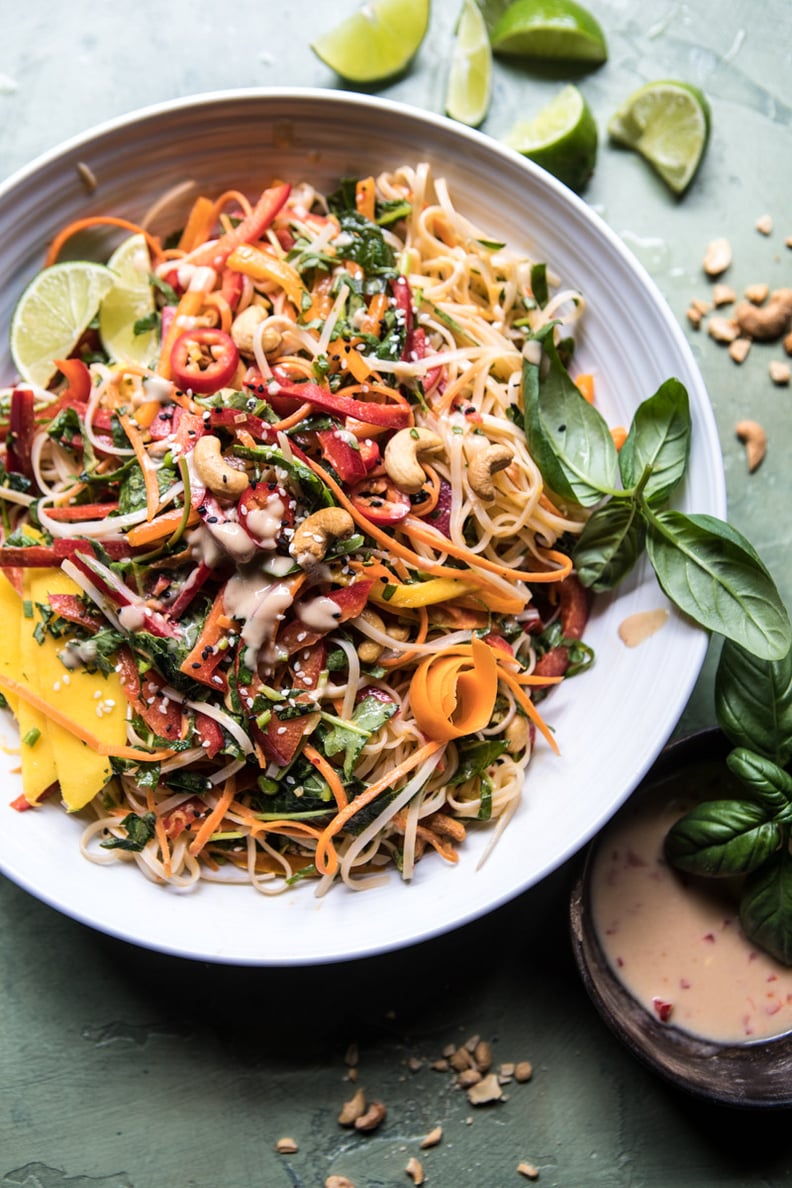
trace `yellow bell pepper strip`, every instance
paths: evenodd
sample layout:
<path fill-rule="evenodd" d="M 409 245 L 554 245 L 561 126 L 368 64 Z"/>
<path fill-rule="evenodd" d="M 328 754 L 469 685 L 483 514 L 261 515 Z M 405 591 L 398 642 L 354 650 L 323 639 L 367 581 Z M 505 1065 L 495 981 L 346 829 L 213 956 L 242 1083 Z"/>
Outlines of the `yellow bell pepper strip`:
<path fill-rule="evenodd" d="M 448 578 L 435 578 L 427 581 L 398 585 L 394 588 L 382 583 L 375 583 L 370 593 L 370 599 L 385 607 L 406 608 L 414 608 L 448 602 L 474 591 L 478 588 L 473 584 Z"/>
<path fill-rule="evenodd" d="M 302 299 L 307 291 L 297 271 L 288 263 L 272 253 L 246 243 L 236 247 L 228 257 L 227 266 L 231 269 L 249 276 L 256 281 L 268 281 L 280 286 L 298 310 L 302 309 Z"/>
<path fill-rule="evenodd" d="M 490 724 L 498 689 L 498 666 L 492 649 L 476 637 L 468 644 L 461 644 L 426 658 L 417 668 L 410 683 L 410 703 L 418 728 L 431 739 L 449 741 L 481 730 Z"/>
<path fill-rule="evenodd" d="M 374 223 L 376 214 L 375 191 L 375 181 L 373 175 L 366 178 L 358 180 L 356 184 L 355 203 L 357 212 Z"/>

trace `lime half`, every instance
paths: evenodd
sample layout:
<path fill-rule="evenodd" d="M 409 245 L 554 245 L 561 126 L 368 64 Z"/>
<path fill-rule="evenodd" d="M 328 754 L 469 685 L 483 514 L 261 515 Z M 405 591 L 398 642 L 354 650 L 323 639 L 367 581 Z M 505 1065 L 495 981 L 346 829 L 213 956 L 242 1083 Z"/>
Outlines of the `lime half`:
<path fill-rule="evenodd" d="M 506 143 L 547 170 L 570 188 L 579 192 L 584 188 L 594 170 L 597 157 L 598 137 L 597 126 L 590 108 L 578 88 L 569 84 L 533 120 L 517 123 L 507 137 Z"/>
<path fill-rule="evenodd" d="M 428 26 L 430 4 L 428 0 L 372 0 L 356 12 L 313 42 L 311 48 L 321 60 L 343 78 L 353 82 L 372 83 L 391 77 L 405 68 L 422 43 Z"/>
<path fill-rule="evenodd" d="M 100 304 L 99 329 L 103 347 L 113 361 L 134 364 L 146 367 L 156 358 L 159 347 L 159 334 L 154 327 L 135 334 L 135 324 L 153 317 L 156 307 L 150 282 L 151 262 L 145 236 L 139 233 L 124 240 L 109 259 L 108 266 L 116 276 L 115 282 Z"/>
<path fill-rule="evenodd" d="M 491 33 L 492 47 L 496 53 L 540 59 L 597 64 L 603 63 L 607 58 L 607 47 L 603 31 L 596 19 L 583 7 L 573 0 L 515 0 L 497 21 Z"/>
<path fill-rule="evenodd" d="M 484 119 L 489 108 L 491 89 L 492 53 L 484 18 L 476 0 L 464 0 L 457 27 L 448 82 L 446 102 L 446 111 L 449 116 L 470 126 L 478 126 Z"/>
<path fill-rule="evenodd" d="M 26 381 L 45 388 L 57 372 L 54 360 L 68 357 L 89 325 L 97 315 L 102 301 L 114 284 L 115 276 L 106 266 L 86 261 L 68 261 L 45 268 L 30 283 L 17 304 L 12 320 L 10 334 L 11 354 L 20 377 Z"/>
<path fill-rule="evenodd" d="M 609 121 L 608 130 L 611 139 L 616 143 L 635 150 L 643 156 L 676 194 L 681 194 L 689 185 L 699 166 L 708 142 L 710 127 L 710 111 L 707 99 L 699 89 L 684 82 L 665 80 L 647 84 L 634 92 Z"/>

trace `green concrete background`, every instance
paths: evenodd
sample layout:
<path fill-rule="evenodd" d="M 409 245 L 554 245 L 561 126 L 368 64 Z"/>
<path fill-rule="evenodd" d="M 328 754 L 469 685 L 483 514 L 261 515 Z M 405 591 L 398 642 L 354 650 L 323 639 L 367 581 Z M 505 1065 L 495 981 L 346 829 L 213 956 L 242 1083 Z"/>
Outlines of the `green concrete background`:
<path fill-rule="evenodd" d="M 357 1188 L 407 1185 L 406 1160 L 420 1154 L 429 1188 L 502 1188 L 527 1182 L 515 1170 L 520 1160 L 535 1164 L 546 1188 L 779 1185 L 792 1181 L 788 1113 L 737 1112 L 695 1102 L 663 1085 L 623 1050 L 594 1013 L 575 975 L 566 937 L 566 904 L 574 863 L 493 916 L 428 945 L 353 965 L 291 971 L 224 969 L 173 960 L 114 942 L 54 913 L 6 881 L 0 885 L 0 1185 L 27 1188 L 320 1188 L 328 1174 L 346 1175 Z M 699 84 L 713 101 L 714 131 L 705 166 L 685 200 L 675 201 L 637 157 L 603 146 L 587 198 L 647 266 L 682 322 L 689 299 L 709 293 L 700 264 L 708 240 L 725 234 L 735 249 L 729 280 L 738 290 L 752 282 L 792 284 L 792 253 L 783 243 L 792 232 L 792 7 L 787 0 L 642 0 L 590 0 L 609 38 L 610 61 L 579 80 L 601 126 L 628 92 L 648 80 L 674 76 Z M 135 5 L 37 0 L 14 6 L 4 0 L 0 66 L 0 178 L 66 137 L 135 107 L 194 92 L 250 85 L 340 85 L 308 48 L 309 35 L 354 7 L 354 0 L 277 5 L 270 0 L 211 6 L 200 0 L 138 0 Z M 772 386 L 766 369 L 781 347 L 756 348 L 740 369 L 706 336 L 687 330 L 712 398 L 721 437 L 732 521 L 753 540 L 792 604 L 789 499 L 792 390 Z M 534 1080 L 508 1087 L 508 1101 L 474 1110 L 448 1074 L 430 1070 L 428 1063 L 475 1033 L 492 1044 L 495 1061 L 531 1060 Z M 382 93 L 439 112 L 458 0 L 434 0 L 430 30 L 412 70 Z M 497 137 L 552 97 L 561 81 L 498 62 L 487 132 Z M 359 1084 L 388 1108 L 386 1123 L 370 1137 L 341 1129 L 335 1119 L 351 1090 L 344 1057 L 351 1042 L 359 1046 Z M 760 470 L 749 477 L 733 425 L 749 415 L 768 430 L 769 454 Z M 712 722 L 710 659 L 679 728 Z M 441 1144 L 422 1153 L 419 1140 L 438 1123 L 444 1131 Z M 277 1155 L 273 1144 L 286 1134 L 298 1141 L 297 1154 Z M 769 239 L 756 233 L 755 220 L 768 212 L 776 223 Z"/>

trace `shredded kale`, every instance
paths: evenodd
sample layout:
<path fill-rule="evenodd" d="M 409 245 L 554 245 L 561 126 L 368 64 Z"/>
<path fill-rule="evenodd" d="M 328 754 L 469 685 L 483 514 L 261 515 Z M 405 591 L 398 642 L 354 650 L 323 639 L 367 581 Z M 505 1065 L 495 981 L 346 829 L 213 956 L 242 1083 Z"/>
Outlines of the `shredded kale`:
<path fill-rule="evenodd" d="M 147 843 L 155 834 L 155 824 L 156 818 L 154 812 L 148 812 L 140 816 L 133 813 L 127 815 L 120 823 L 127 832 L 127 838 L 118 838 L 112 837 L 100 843 L 103 848 L 112 849 L 118 849 L 136 852 L 142 851 Z"/>

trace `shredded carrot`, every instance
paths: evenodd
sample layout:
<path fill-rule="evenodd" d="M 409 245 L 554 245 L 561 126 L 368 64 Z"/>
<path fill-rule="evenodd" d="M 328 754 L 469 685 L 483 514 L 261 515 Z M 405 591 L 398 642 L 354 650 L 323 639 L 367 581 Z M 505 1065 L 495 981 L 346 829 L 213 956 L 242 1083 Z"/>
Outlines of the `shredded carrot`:
<path fill-rule="evenodd" d="M 414 514 L 421 518 L 425 517 L 436 509 L 441 491 L 441 481 L 438 472 L 423 459 L 421 465 L 428 477 L 421 490 L 426 497 L 422 502 L 414 506 Z"/>
<path fill-rule="evenodd" d="M 587 402 L 591 404 L 595 404 L 595 378 L 593 374 L 587 373 L 576 375 L 574 381 L 579 390 Z"/>
<path fill-rule="evenodd" d="M 303 754 L 320 773 L 329 785 L 339 810 L 345 808 L 348 802 L 346 791 L 337 772 L 323 755 L 313 747 L 310 743 L 306 743 L 303 749 Z"/>
<path fill-rule="evenodd" d="M 289 416 L 271 425 L 269 429 L 273 432 L 287 431 L 297 425 L 311 414 L 312 407 L 308 402 L 299 406 L 297 410 Z"/>
<path fill-rule="evenodd" d="M 159 762 L 172 757 L 173 753 L 169 748 L 146 752 L 127 746 L 113 746 L 99 739 L 81 723 L 76 721 L 68 716 L 30 689 L 27 684 L 13 680 L 0 672 L 0 687 L 23 700 L 55 723 L 87 745 L 98 754 L 110 757 L 129 759 L 141 762 Z"/>
<path fill-rule="evenodd" d="M 242 211 L 243 217 L 247 217 L 251 213 L 252 207 L 249 199 L 245 194 L 238 190 L 234 189 L 228 189 L 221 194 L 215 201 L 212 206 L 212 210 L 213 222 L 219 218 L 225 207 L 235 203 Z"/>
<path fill-rule="evenodd" d="M 50 266 L 56 262 L 65 243 L 74 235 L 81 231 L 97 225 L 114 226 L 128 231 L 133 234 L 141 234 L 145 237 L 152 259 L 152 263 L 156 263 L 161 255 L 161 245 L 159 239 L 151 235 L 146 229 L 135 223 L 125 219 L 111 216 L 102 216 L 96 215 L 75 220 L 66 225 L 57 235 L 50 244 L 45 260 L 45 266 Z"/>
<path fill-rule="evenodd" d="M 532 700 L 526 694 L 514 674 L 499 664 L 499 677 L 511 690 L 515 698 L 540 731 L 555 753 L 559 754 L 559 749 L 554 737 L 537 710 Z"/>
<path fill-rule="evenodd" d="M 127 534 L 127 540 L 131 547 L 135 548 L 151 544 L 165 536 L 169 536 L 180 526 L 183 515 L 183 509 L 179 508 L 161 514 L 149 522 L 134 526 Z M 187 521 L 187 527 L 194 527 L 199 521 L 199 517 L 196 511 L 192 508 Z"/>
<path fill-rule="evenodd" d="M 474 636 L 469 644 L 460 644 L 429 656 L 421 662 L 413 675 L 410 685 L 410 702 L 415 720 L 422 732 L 430 738 L 446 742 L 483 729 L 490 723 L 498 690 L 498 668 L 493 649 Z"/>
<path fill-rule="evenodd" d="M 472 567 L 477 567 L 505 578 L 526 582 L 541 583 L 560 581 L 572 571 L 572 561 L 570 557 L 550 549 L 544 554 L 547 559 L 557 562 L 560 567 L 554 570 L 528 572 L 512 568 L 473 553 L 465 547 L 457 545 L 432 527 L 425 525 L 417 517 L 409 516 L 403 522 L 405 530 L 420 541 L 464 561 Z"/>
<path fill-rule="evenodd" d="M 204 196 L 198 196 L 192 206 L 178 244 L 179 250 L 187 254 L 196 246 L 209 238 L 215 221 L 214 205 L 210 199 Z"/>
<path fill-rule="evenodd" d="M 322 874 L 334 874 L 338 867 L 338 858 L 332 840 L 359 811 L 371 803 L 386 789 L 391 788 L 405 775 L 442 748 L 444 744 L 435 740 L 431 740 L 415 751 L 399 764 L 349 802 L 324 829 L 319 838 L 315 859 L 317 870 Z"/>
<path fill-rule="evenodd" d="M 372 297 L 366 313 L 361 322 L 360 327 L 362 333 L 379 336 L 381 322 L 389 308 L 389 299 L 386 293 L 377 293 Z"/>
<path fill-rule="evenodd" d="M 160 497 L 157 473 L 148 455 L 139 429 L 133 422 L 130 415 L 118 412 L 119 420 L 135 453 L 135 456 L 143 474 L 146 494 L 147 520 L 150 524 L 156 516 L 160 501 Z"/>
<path fill-rule="evenodd" d="M 357 212 L 370 221 L 374 222 L 376 213 L 375 204 L 375 181 L 373 175 L 366 178 L 358 180 L 356 184 L 355 203 Z"/>
<path fill-rule="evenodd" d="M 211 836 L 222 821 L 234 798 L 236 789 L 235 776 L 230 776 L 226 781 L 223 791 L 215 807 L 203 821 L 195 837 L 188 847 L 188 852 L 194 857 L 198 856 Z"/>
<path fill-rule="evenodd" d="M 146 794 L 147 810 L 155 815 L 155 833 L 162 856 L 163 867 L 166 877 L 170 877 L 172 872 L 171 863 L 171 854 L 169 842 L 163 821 L 156 811 L 156 806 L 153 791 L 149 786 Z"/>
<path fill-rule="evenodd" d="M 355 344 L 361 340 L 355 339 L 350 343 L 343 339 L 335 339 L 328 344 L 328 359 L 340 370 L 346 370 L 361 384 L 366 382 L 372 374 L 370 367 L 361 353 L 356 349 Z"/>

